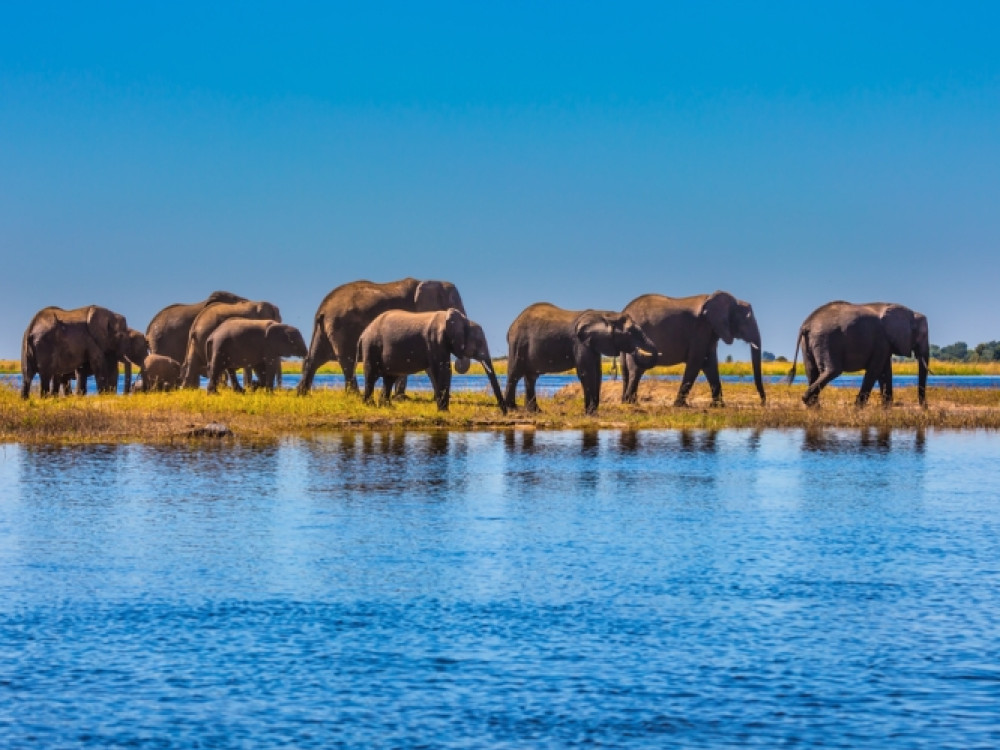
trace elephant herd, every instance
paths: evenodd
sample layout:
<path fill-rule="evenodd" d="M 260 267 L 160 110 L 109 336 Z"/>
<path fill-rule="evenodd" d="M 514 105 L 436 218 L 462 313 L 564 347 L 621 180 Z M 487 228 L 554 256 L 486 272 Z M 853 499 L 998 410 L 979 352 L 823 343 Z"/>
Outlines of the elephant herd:
<path fill-rule="evenodd" d="M 524 379 L 526 410 L 538 410 L 535 387 L 539 375 L 574 370 L 582 384 L 585 412 L 596 413 L 600 402 L 603 357 L 621 357 L 623 380 L 622 403 L 636 403 L 640 377 L 653 366 L 684 364 L 684 370 L 674 406 L 684 406 L 697 375 L 703 372 L 710 386 L 713 405 L 723 405 L 717 349 L 719 339 L 730 345 L 737 338 L 750 344 L 754 383 L 762 404 L 767 402 L 761 374 L 761 336 L 751 305 L 723 291 L 678 299 L 650 293 L 636 298 L 620 311 L 566 310 L 547 303 L 534 303 L 518 315 L 507 332 L 508 356 L 506 389 L 500 389 L 482 327 L 468 319 L 458 288 L 447 281 L 406 279 L 388 283 L 357 281 L 338 286 L 325 297 L 317 310 L 309 347 L 296 327 L 283 324 L 277 306 L 220 291 L 197 303 L 170 305 L 155 315 L 144 334 L 128 327 L 124 316 L 97 305 L 70 310 L 47 306 L 33 317 L 22 338 L 22 396 L 27 399 L 34 376 L 39 374 L 41 395 L 69 391 L 72 379 L 82 394 L 91 375 L 99 392 L 116 391 L 119 364 L 125 364 L 125 393 L 131 389 L 132 366 L 138 367 L 141 390 L 197 387 L 204 376 L 211 394 L 226 377 L 235 390 L 242 390 L 236 372 L 244 369 L 243 385 L 272 389 L 280 382 L 282 357 L 304 357 L 298 394 L 308 394 L 319 366 L 334 359 L 342 366 L 346 389 L 357 391 L 356 366 L 363 363 L 365 403 L 372 402 L 376 381 L 382 380 L 382 401 L 405 392 L 407 375 L 427 371 L 438 409 L 448 409 L 452 370 L 467 373 L 472 358 L 482 363 L 501 412 L 516 408 L 516 387 Z M 815 407 L 821 389 L 844 371 L 865 370 L 856 403 L 863 407 L 877 382 L 885 405 L 892 402 L 892 355 L 913 356 L 919 362 L 918 398 L 924 406 L 930 344 L 926 317 L 896 303 L 853 304 L 836 300 L 809 314 L 800 328 L 789 381 L 793 380 L 800 349 L 809 385 L 802 401 Z"/>

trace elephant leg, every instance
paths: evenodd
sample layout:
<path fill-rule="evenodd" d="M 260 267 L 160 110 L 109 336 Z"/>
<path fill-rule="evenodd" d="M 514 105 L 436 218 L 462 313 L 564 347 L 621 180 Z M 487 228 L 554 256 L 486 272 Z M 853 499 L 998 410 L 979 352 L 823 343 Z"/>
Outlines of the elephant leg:
<path fill-rule="evenodd" d="M 891 356 L 886 363 L 885 367 L 879 378 L 879 384 L 882 406 L 886 408 L 891 407 L 893 402 L 893 386 L 892 379 Z"/>
<path fill-rule="evenodd" d="M 233 392 L 240 393 L 240 394 L 244 393 L 246 389 L 240 384 L 238 377 L 238 372 L 236 368 L 230 368 L 226 371 L 231 382 Z M 245 380 L 244 383 L 249 383 L 249 380 Z"/>
<path fill-rule="evenodd" d="M 364 383 L 363 402 L 366 404 L 373 404 L 373 395 L 376 383 L 379 377 L 379 373 L 375 363 L 371 361 L 372 356 L 369 352 L 366 356 L 364 364 Z"/>
<path fill-rule="evenodd" d="M 394 396 L 398 398 L 407 398 L 406 392 L 407 384 L 407 376 L 398 376 L 395 380 Z"/>
<path fill-rule="evenodd" d="M 536 392 L 536 382 L 539 374 L 532 372 L 524 374 L 525 394 L 525 407 L 526 411 L 536 413 L 540 411 L 537 401 Z"/>
<path fill-rule="evenodd" d="M 881 367 L 874 367 L 869 365 L 865 372 L 860 389 L 855 402 L 856 407 L 864 407 L 868 402 L 872 390 L 876 381 L 882 373 Z"/>
<path fill-rule="evenodd" d="M 22 379 L 21 396 L 23 400 L 29 398 L 31 385 L 32 381 L 37 373 L 37 368 L 34 367 L 34 363 L 30 362 L 25 365 L 25 368 L 22 374 Z"/>
<path fill-rule="evenodd" d="M 434 391 L 436 404 L 439 411 L 448 411 L 450 402 L 451 368 L 451 362 L 448 360 L 443 363 L 437 364 L 428 369 L 428 373 L 431 379 Z"/>
<path fill-rule="evenodd" d="M 585 362 L 577 364 L 577 374 L 583 389 L 585 413 L 589 415 L 595 414 L 599 408 L 601 377 L 600 361 L 598 357 L 596 364 L 592 362 Z"/>
<path fill-rule="evenodd" d="M 517 382 L 521 379 L 522 375 L 519 371 L 517 362 L 512 358 L 508 358 L 508 368 L 505 385 L 504 396 L 505 405 L 512 410 L 517 408 L 516 401 L 516 396 Z"/>
<path fill-rule="evenodd" d="M 342 369 L 345 381 L 345 390 L 352 392 L 358 392 L 359 388 L 355 373 L 356 369 L 356 359 L 352 356 L 346 356 L 338 359 Z"/>
<path fill-rule="evenodd" d="M 393 393 L 393 389 L 397 382 L 398 376 L 386 374 L 383 374 L 382 379 L 381 404 L 386 407 L 391 404 Z"/>
<path fill-rule="evenodd" d="M 842 370 L 831 368 L 821 370 L 814 384 L 810 385 L 803 397 L 803 402 L 810 407 L 817 406 L 820 391 L 831 381 L 841 374 Z"/>
<path fill-rule="evenodd" d="M 629 365 L 629 354 L 622 354 L 620 367 L 622 379 L 622 403 L 630 403 L 628 400 L 628 394 L 630 377 L 633 370 Z"/>
<path fill-rule="evenodd" d="M 317 323 L 314 327 L 313 334 L 308 353 L 303 362 L 300 382 L 297 387 L 297 393 L 302 396 L 308 393 L 312 385 L 315 374 L 320 366 L 334 358 L 335 354 L 330 340 L 321 324 Z"/>
<path fill-rule="evenodd" d="M 691 390 L 699 372 L 702 368 L 703 360 L 692 357 L 687 360 L 681 384 L 673 405 L 676 407 L 687 407 L 687 398 Z"/>
<path fill-rule="evenodd" d="M 712 348 L 706 357 L 702 370 L 710 386 L 712 398 L 712 406 L 719 407 L 724 406 L 719 369 L 717 349 Z"/>
<path fill-rule="evenodd" d="M 803 350 L 803 362 L 808 384 L 811 385 L 817 381 L 820 375 L 820 369 L 812 352 L 808 347 Z"/>

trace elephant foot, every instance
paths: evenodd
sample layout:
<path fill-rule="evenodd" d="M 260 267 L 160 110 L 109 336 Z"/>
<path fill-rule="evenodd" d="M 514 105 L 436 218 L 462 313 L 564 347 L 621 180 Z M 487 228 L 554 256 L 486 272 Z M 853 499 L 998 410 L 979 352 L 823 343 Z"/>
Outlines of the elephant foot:
<path fill-rule="evenodd" d="M 725 402 L 720 398 L 716 399 L 713 399 L 710 405 L 713 408 L 725 408 Z"/>
<path fill-rule="evenodd" d="M 685 398 L 677 397 L 673 403 L 673 407 L 678 408 L 688 408 L 689 405 Z"/>

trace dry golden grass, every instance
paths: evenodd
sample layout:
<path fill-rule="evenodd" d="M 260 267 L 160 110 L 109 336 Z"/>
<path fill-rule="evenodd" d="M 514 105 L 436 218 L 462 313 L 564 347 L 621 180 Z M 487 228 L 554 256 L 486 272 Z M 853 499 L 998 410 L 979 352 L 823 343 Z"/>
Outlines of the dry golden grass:
<path fill-rule="evenodd" d="M 694 386 L 687 409 L 671 406 L 679 384 L 646 379 L 640 385 L 638 405 L 620 404 L 621 381 L 605 381 L 599 415 L 584 416 L 579 385 L 568 386 L 551 399 L 541 399 L 541 413 L 531 415 L 522 409 L 502 416 L 491 397 L 484 394 L 453 394 L 450 412 L 439 413 L 428 394 L 415 394 L 388 407 L 363 405 L 359 396 L 336 389 L 317 389 L 306 398 L 287 392 L 240 395 L 225 391 L 212 397 L 201 391 L 115 396 L 66 397 L 22 400 L 13 388 L 0 386 L 0 442 L 169 442 L 189 439 L 189 431 L 213 422 L 224 423 L 241 439 L 267 439 L 322 431 L 402 429 L 477 429 L 710 428 L 741 427 L 782 428 L 850 427 L 903 428 L 1000 428 L 1000 391 L 989 389 L 928 388 L 929 409 L 918 407 L 914 388 L 897 388 L 895 406 L 882 409 L 875 394 L 867 409 L 854 408 L 855 389 L 830 387 L 823 391 L 819 409 L 806 409 L 800 401 L 805 386 L 770 385 L 767 405 L 762 407 L 751 384 L 724 384 L 725 408 L 711 407 L 708 386 L 701 381 Z"/>

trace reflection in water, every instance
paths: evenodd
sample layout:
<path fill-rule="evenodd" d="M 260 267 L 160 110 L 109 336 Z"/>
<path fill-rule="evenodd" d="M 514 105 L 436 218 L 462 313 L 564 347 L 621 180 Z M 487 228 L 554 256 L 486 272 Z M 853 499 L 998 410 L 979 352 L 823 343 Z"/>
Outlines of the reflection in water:
<path fill-rule="evenodd" d="M 901 430 L 895 432 L 898 444 L 893 445 L 894 431 L 889 427 L 868 425 L 860 428 L 855 432 L 841 428 L 810 427 L 803 430 L 803 450 L 807 452 L 842 454 L 874 453 L 887 455 L 893 452 L 897 453 L 901 450 L 924 453 L 926 439 L 926 430 L 922 427 L 912 431 Z M 908 439 L 899 441 L 900 436 L 912 437 L 912 442 Z"/>

